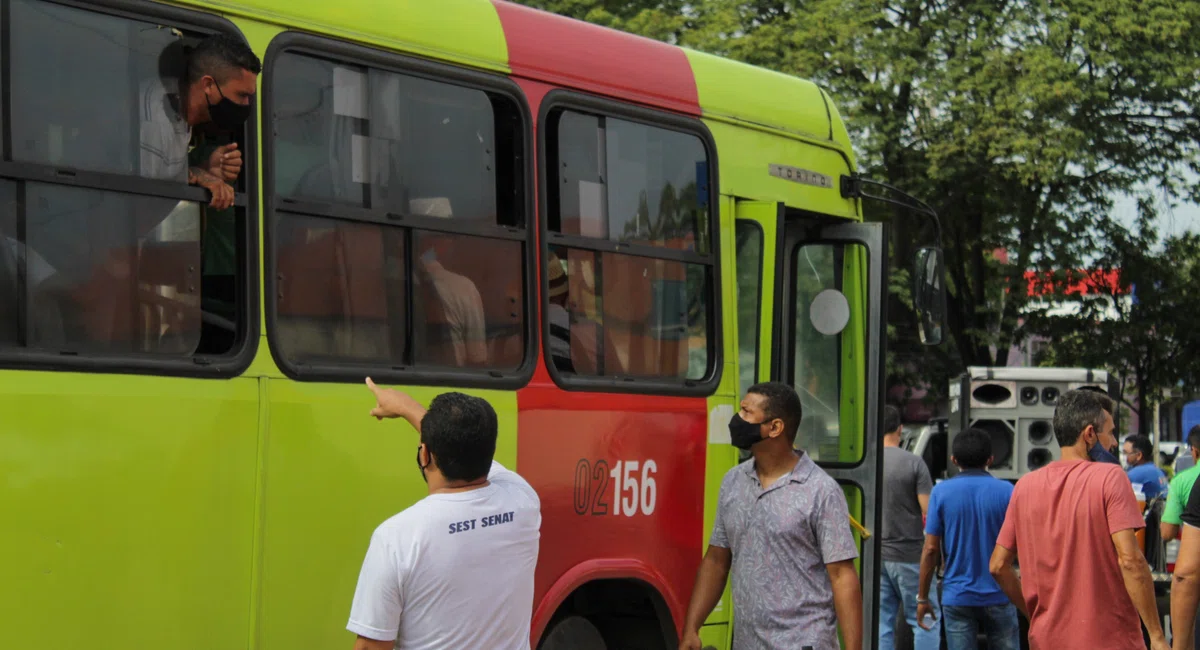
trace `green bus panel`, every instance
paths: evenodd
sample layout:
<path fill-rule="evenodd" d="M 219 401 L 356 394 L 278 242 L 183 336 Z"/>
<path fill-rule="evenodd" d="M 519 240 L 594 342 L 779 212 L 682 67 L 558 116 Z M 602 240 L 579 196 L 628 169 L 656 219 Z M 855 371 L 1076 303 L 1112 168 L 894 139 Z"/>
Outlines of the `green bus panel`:
<path fill-rule="evenodd" d="M 780 202 L 790 207 L 847 219 L 860 220 L 855 200 L 843 199 L 840 192 L 840 176 L 852 173 L 845 156 L 830 143 L 816 143 L 784 134 L 706 117 L 704 121 L 717 143 L 721 193 L 745 199 Z M 822 173 L 831 185 L 824 187 L 783 179 L 771 174 L 771 164 Z"/>
<path fill-rule="evenodd" d="M 486 0 L 390 0 L 386 2 L 329 2 L 325 0 L 280 0 L 276 2 L 223 0 L 179 0 L 180 4 L 227 15 L 231 18 L 250 18 L 265 23 L 281 24 L 300 31 L 327 35 L 335 38 L 500 72 L 508 72 L 508 51 L 506 38 L 494 5 Z M 255 50 L 262 54 L 259 44 L 251 40 Z"/>
<path fill-rule="evenodd" d="M 86 648 L 243 648 L 249 636 L 258 412 L 258 380 L 249 377 L 224 381 L 0 370 L 2 426 L 0 430 L 0 521 L 7 522 L 0 537 L 0 609 L 7 624 L 0 625 L 0 649 L 34 648 L 46 645 Z"/>
<path fill-rule="evenodd" d="M 731 632 L 730 626 L 725 624 L 707 625 L 701 629 L 700 637 L 705 650 L 729 650 L 730 646 L 730 641 L 729 636 Z"/>
<path fill-rule="evenodd" d="M 409 424 L 396 420 L 378 421 L 368 415 L 374 401 L 363 384 L 333 385 L 270 380 L 267 393 L 270 417 L 264 441 L 264 496 L 262 506 L 261 584 L 258 599 L 258 650 L 353 647 L 353 637 L 345 628 L 360 566 L 375 527 L 428 494 L 416 461 L 419 436 Z M 516 394 L 512 392 L 465 391 L 486 398 L 497 411 L 500 433 L 495 460 L 514 470 L 516 460 Z M 415 399 L 425 404 L 448 388 L 404 387 Z"/>

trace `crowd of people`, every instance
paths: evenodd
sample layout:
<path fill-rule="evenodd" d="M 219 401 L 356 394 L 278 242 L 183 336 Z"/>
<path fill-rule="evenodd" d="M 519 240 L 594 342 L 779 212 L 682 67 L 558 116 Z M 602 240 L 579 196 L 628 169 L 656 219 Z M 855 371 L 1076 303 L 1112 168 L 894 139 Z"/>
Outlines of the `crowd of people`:
<path fill-rule="evenodd" d="M 972 428 L 953 436 L 951 462 L 959 469 L 955 476 L 932 487 L 923 461 L 899 447 L 899 413 L 889 408 L 885 423 L 885 488 L 888 492 L 883 518 L 884 577 L 881 588 L 880 650 L 893 649 L 894 601 L 903 602 L 916 650 L 940 648 L 942 630 L 949 650 L 975 649 L 982 634 L 990 649 L 1013 650 L 1021 647 L 1018 613 L 1028 621 L 1029 648 L 1168 648 L 1150 569 L 1138 533 L 1145 528 L 1149 503 L 1164 502 L 1159 531 L 1163 540 L 1175 539 L 1183 527 L 1171 598 L 1173 648 L 1193 648 L 1197 607 L 1200 603 L 1200 531 L 1200 501 L 1191 491 L 1200 469 L 1183 470 L 1168 484 L 1166 474 L 1153 463 L 1153 444 L 1145 435 L 1128 436 L 1122 443 L 1125 471 L 1116 457 L 1112 399 L 1100 392 L 1083 388 L 1063 394 L 1056 407 L 1052 424 L 1062 458 L 1021 478 L 1015 485 L 992 477 L 987 470 L 993 460 L 990 435 Z M 888 548 L 903 548 L 915 538 L 919 523 L 911 516 L 918 508 L 923 517 L 924 545 L 913 587 L 894 577 L 912 573 L 911 555 L 888 555 Z M 1200 426 L 1187 437 L 1192 459 L 1200 457 Z M 940 603 L 933 578 L 940 569 L 943 576 Z"/>
<path fill-rule="evenodd" d="M 957 433 L 951 443 L 956 476 L 934 485 L 924 461 L 900 447 L 900 412 L 888 406 L 884 411 L 882 561 L 878 640 L 881 650 L 894 648 L 894 619 L 902 608 L 917 650 L 938 650 L 944 637 L 949 650 L 975 649 L 982 634 L 991 650 L 1015 650 L 1021 647 L 1019 615 L 1027 619 L 1029 648 L 1169 648 L 1157 605 L 1151 571 L 1135 534 L 1146 525 L 1139 498 L 1168 498 L 1161 526 L 1165 539 L 1183 529 L 1171 602 L 1174 649 L 1191 648 L 1200 598 L 1200 497 L 1191 491 L 1200 467 L 1178 474 L 1168 487 L 1163 473 L 1144 469 L 1150 455 L 1142 438 L 1133 435 L 1124 442 L 1128 473 L 1117 463 L 1094 460 L 1096 448 L 1115 444 L 1112 400 L 1102 393 L 1081 388 L 1061 395 L 1052 421 L 1062 458 L 1010 484 L 988 474 L 993 455 L 989 434 L 973 428 Z M 356 649 L 464 647 L 528 648 L 541 515 L 539 497 L 526 481 L 494 461 L 497 417 L 486 401 L 453 392 L 437 397 L 427 410 L 405 394 L 368 384 L 376 399 L 373 417 L 406 419 L 420 434 L 416 460 L 431 495 L 380 525 L 372 536 L 354 597 L 348 628 L 357 635 Z M 680 650 L 701 650 L 700 629 L 732 580 L 733 648 L 740 650 L 795 648 L 861 650 L 864 631 L 860 581 L 854 562 L 859 557 L 842 488 L 795 444 L 802 413 L 800 398 L 789 385 L 771 382 L 750 387 L 729 424 L 730 442 L 751 457 L 726 473 L 720 488 L 715 522 L 683 624 Z M 456 581 L 448 563 L 487 566 L 497 591 L 474 580 Z M 1192 457 L 1200 457 L 1199 426 L 1188 437 Z M 488 624 L 463 626 L 462 620 L 484 621 Z M 940 594 L 934 577 L 942 572 Z"/>

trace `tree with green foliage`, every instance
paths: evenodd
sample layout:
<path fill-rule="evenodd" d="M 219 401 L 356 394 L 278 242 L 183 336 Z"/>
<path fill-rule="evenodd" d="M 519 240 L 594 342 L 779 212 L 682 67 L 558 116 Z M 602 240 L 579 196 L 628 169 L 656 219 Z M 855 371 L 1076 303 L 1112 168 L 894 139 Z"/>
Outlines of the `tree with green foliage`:
<path fill-rule="evenodd" d="M 846 115 L 863 172 L 922 198 L 942 215 L 947 256 L 948 324 L 952 344 L 928 351 L 917 344 L 911 311 L 901 299 L 891 304 L 893 381 L 914 370 L 937 391 L 964 365 L 1006 365 L 1010 349 L 1027 335 L 1021 317 L 1028 303 L 1023 274 L 1030 269 L 1076 268 L 1088 255 L 1096 224 L 1110 213 L 1114 196 L 1155 189 L 1176 197 L 1200 198 L 1198 188 L 1186 186 L 1181 171 L 1188 166 L 1199 172 L 1200 130 L 1200 3 L 1169 0 L 947 0 L 694 0 L 687 2 L 636 0 L 530 0 L 529 4 L 811 79 L 825 87 Z M 921 221 L 898 210 L 873 208 L 868 218 L 893 220 L 893 260 L 910 261 L 916 244 L 929 235 Z M 996 250 L 1008 251 L 1007 262 L 996 259 Z"/>
<path fill-rule="evenodd" d="M 1150 214 L 1145 214 L 1131 230 L 1108 219 L 1097 225 L 1096 258 L 1105 269 L 1088 273 L 1060 272 L 1049 276 L 1043 305 L 1030 310 L 1026 326 L 1031 333 L 1050 339 L 1044 356 L 1036 360 L 1040 365 L 1099 368 L 1106 368 L 1120 377 L 1121 399 L 1139 415 L 1139 433 L 1148 434 L 1152 426 L 1154 409 L 1166 392 L 1180 387 L 1189 393 L 1200 389 L 1200 331 L 1195 322 L 1195 298 L 1200 295 L 1200 235 L 1192 233 L 1160 239 Z M 1076 291 L 1068 294 L 1068 287 L 1075 287 Z"/>
<path fill-rule="evenodd" d="M 694 26 L 684 12 L 694 3 L 678 0 L 520 0 L 521 4 L 600 25 L 672 43 L 680 42 L 682 35 Z"/>

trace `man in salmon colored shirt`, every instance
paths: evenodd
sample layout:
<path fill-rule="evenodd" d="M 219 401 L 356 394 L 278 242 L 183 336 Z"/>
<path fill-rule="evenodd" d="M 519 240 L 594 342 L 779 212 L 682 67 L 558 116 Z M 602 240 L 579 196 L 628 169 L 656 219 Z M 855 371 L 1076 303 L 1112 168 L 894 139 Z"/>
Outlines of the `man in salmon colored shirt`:
<path fill-rule="evenodd" d="M 1119 466 L 1089 461 L 1089 451 L 1102 435 L 1111 433 L 1114 421 L 1094 392 L 1073 389 L 1060 397 L 1052 421 L 1063 458 L 1023 477 L 1015 486 L 990 564 L 990 572 L 1012 602 L 1030 620 L 1029 639 L 1031 650 L 1145 648 L 1138 616 L 1149 632 L 1152 650 L 1169 649 L 1158 614 L 1149 566 L 1137 545 L 1135 531 L 1145 526 L 1129 481 Z M 1019 579 L 1012 564 L 1019 559 L 1021 575 Z"/>

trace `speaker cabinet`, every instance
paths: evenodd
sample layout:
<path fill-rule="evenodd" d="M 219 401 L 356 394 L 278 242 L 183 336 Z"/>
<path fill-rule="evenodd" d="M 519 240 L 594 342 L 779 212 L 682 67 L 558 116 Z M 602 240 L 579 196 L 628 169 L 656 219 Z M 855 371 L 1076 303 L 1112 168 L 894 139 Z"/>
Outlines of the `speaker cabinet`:
<path fill-rule="evenodd" d="M 949 432 L 947 449 L 948 475 L 956 474 L 958 469 L 950 463 L 955 435 L 968 428 L 977 428 L 987 433 L 991 440 L 994 460 L 990 472 L 999 479 L 1016 480 L 1061 458 L 1061 452 L 1053 431 L 1053 414 L 1059 398 L 1067 391 L 1087 387 L 1112 394 L 1113 383 L 1105 371 L 1078 369 L 1036 368 L 972 368 L 951 382 Z"/>

